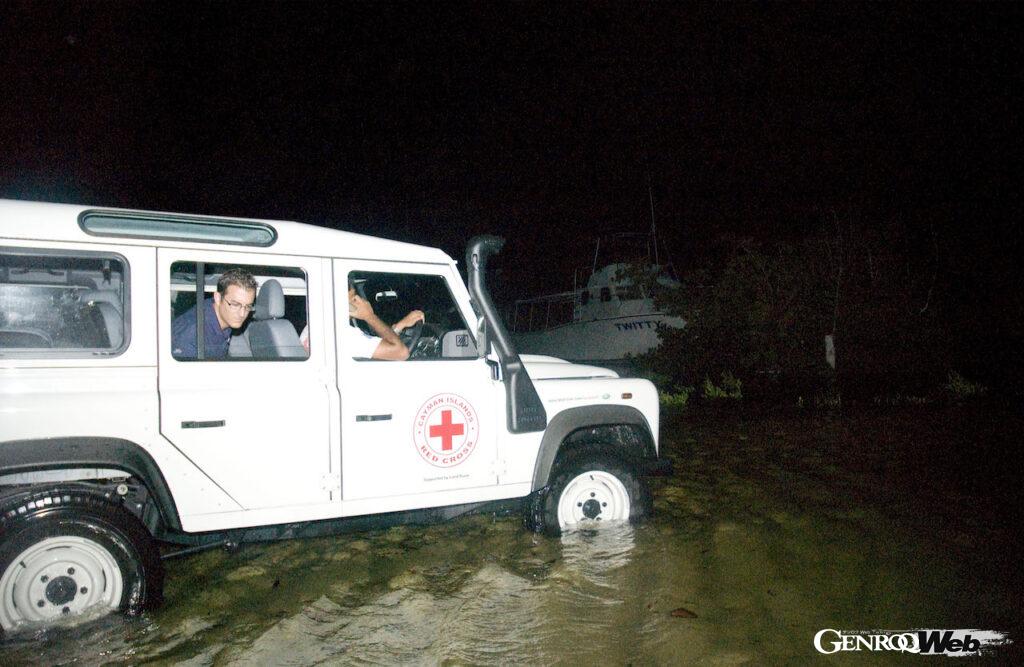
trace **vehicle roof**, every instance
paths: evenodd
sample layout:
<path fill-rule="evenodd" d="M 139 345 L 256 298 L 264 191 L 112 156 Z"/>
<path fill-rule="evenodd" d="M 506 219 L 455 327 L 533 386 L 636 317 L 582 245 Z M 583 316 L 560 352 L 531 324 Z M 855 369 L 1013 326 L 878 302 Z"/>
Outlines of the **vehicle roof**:
<path fill-rule="evenodd" d="M 0 237 L 44 241 L 71 241 L 101 245 L 134 245 L 185 248 L 216 248 L 235 251 L 249 250 L 258 253 L 406 261 L 449 264 L 453 260 L 440 249 L 290 221 L 248 218 L 236 218 L 191 214 L 0 199 Z M 198 218 L 213 221 L 237 221 L 270 225 L 277 233 L 277 240 L 268 247 L 184 240 L 122 238 L 118 236 L 97 236 L 88 234 L 79 227 L 79 215 L 86 211 L 133 213 L 160 216 Z"/>

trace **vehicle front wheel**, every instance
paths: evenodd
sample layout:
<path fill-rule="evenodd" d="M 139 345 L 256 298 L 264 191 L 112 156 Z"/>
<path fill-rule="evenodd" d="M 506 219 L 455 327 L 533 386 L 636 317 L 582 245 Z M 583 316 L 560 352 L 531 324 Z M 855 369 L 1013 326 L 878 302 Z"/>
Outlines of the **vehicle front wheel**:
<path fill-rule="evenodd" d="M 547 489 L 536 496 L 532 513 L 534 528 L 553 535 L 558 535 L 564 530 L 576 528 L 597 528 L 611 524 L 637 520 L 646 515 L 650 506 L 649 490 L 633 469 L 610 457 L 590 456 L 567 461 L 561 465 Z"/>
<path fill-rule="evenodd" d="M 164 572 L 158 549 L 148 532 L 138 519 L 118 504 L 89 491 L 59 489 L 25 497 L 5 507 L 0 520 L 0 635 L 24 624 L 44 625 L 86 614 L 92 616 L 118 610 L 137 613 L 161 602 Z"/>

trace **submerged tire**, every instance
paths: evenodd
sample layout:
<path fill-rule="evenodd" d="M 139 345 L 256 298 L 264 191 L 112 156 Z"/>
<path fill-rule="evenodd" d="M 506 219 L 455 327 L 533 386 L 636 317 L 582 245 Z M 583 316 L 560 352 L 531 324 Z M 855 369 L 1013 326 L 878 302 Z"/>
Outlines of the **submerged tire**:
<path fill-rule="evenodd" d="M 23 624 L 44 625 L 84 614 L 95 615 L 116 611 L 134 614 L 161 603 L 164 572 L 159 552 L 151 536 L 138 519 L 119 504 L 93 492 L 76 488 L 54 490 L 30 495 L 4 507 L 0 519 L 0 636 Z"/>
<path fill-rule="evenodd" d="M 633 468 L 612 457 L 599 455 L 584 455 L 568 460 L 561 464 L 548 487 L 537 494 L 534 500 L 530 519 L 533 529 L 557 536 L 564 530 L 576 528 L 599 528 L 604 525 L 639 520 L 650 511 L 650 494 L 646 485 Z"/>

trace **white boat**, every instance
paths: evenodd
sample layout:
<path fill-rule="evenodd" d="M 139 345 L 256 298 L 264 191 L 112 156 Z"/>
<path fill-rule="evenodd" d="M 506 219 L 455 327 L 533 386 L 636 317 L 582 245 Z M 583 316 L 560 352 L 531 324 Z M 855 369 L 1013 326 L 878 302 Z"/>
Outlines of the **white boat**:
<path fill-rule="evenodd" d="M 591 267 L 575 271 L 572 290 L 519 300 L 509 318 L 514 342 L 521 353 L 545 355 L 628 371 L 630 357 L 645 353 L 659 345 L 658 328 L 662 326 L 679 328 L 685 325 L 684 319 L 667 315 L 656 308 L 653 297 L 631 279 L 630 274 L 638 269 L 657 277 L 657 284 L 667 287 L 679 286 L 670 265 L 658 263 L 657 241 L 653 234 L 619 234 L 598 239 Z"/>

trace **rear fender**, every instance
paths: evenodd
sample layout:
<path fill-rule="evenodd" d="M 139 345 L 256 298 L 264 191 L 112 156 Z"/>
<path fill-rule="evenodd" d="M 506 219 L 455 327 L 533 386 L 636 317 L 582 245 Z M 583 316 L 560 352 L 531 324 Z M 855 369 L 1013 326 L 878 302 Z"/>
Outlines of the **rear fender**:
<path fill-rule="evenodd" d="M 46 471 L 82 471 L 82 481 L 96 476 L 85 474 L 95 470 L 120 471 L 144 484 L 159 513 L 165 527 L 175 531 L 181 531 L 180 519 L 172 495 L 164 477 L 151 455 L 139 445 L 123 439 L 92 437 L 57 438 L 7 441 L 0 444 L 0 451 L 3 455 L 0 464 L 0 476 L 36 473 Z M 56 480 L 40 480 L 48 483 Z"/>

